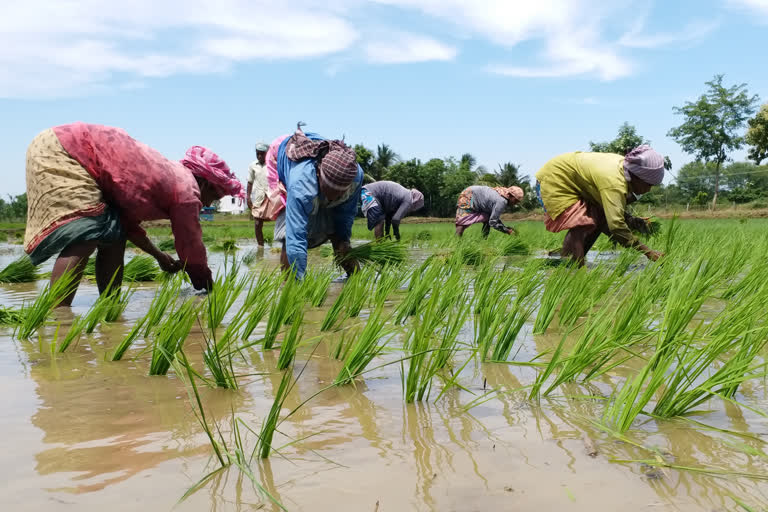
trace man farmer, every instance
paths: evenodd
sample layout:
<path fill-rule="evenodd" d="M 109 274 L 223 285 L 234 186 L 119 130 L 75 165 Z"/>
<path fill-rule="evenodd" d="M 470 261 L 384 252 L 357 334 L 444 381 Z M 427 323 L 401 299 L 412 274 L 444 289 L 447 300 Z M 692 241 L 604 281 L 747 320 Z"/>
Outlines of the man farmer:
<path fill-rule="evenodd" d="M 648 145 L 641 145 L 624 156 L 608 153 L 576 152 L 566 153 L 549 160 L 536 174 L 536 193 L 546 213 L 545 223 L 547 231 L 558 232 L 568 229 L 560 255 L 569 257 L 580 265 L 584 264 L 585 256 L 602 232 L 618 243 L 626 247 L 631 247 L 645 254 L 648 259 L 655 261 L 663 254 L 649 248 L 637 240 L 628 226 L 625 214 L 626 205 L 662 182 L 664 175 L 664 158 Z"/>
<path fill-rule="evenodd" d="M 492 187 L 476 185 L 467 188 L 462 191 L 458 199 L 455 223 L 457 236 L 461 237 L 468 226 L 477 223 L 482 223 L 482 233 L 484 238 L 488 237 L 491 227 L 505 234 L 516 234 L 516 230 L 512 227 L 505 226 L 499 217 L 507 207 L 517 204 L 523 199 L 524 193 L 522 189 L 516 186 L 506 187 Z"/>
<path fill-rule="evenodd" d="M 367 219 L 368 230 L 373 230 L 375 239 L 390 235 L 390 224 L 392 227 L 396 240 L 400 240 L 399 226 L 402 219 L 409 214 L 420 209 L 424 206 L 424 195 L 416 189 L 409 190 L 397 183 L 390 181 L 377 181 L 364 186 L 361 191 L 362 213 Z"/>
<path fill-rule="evenodd" d="M 248 207 L 254 220 L 254 226 L 255 236 L 259 247 L 263 249 L 264 245 L 263 225 L 265 221 L 270 220 L 267 215 L 268 205 L 269 207 L 268 193 L 269 189 L 267 179 L 266 155 L 269 148 L 266 143 L 260 142 L 255 145 L 256 156 L 256 160 L 250 164 L 249 171 L 246 194 Z"/>

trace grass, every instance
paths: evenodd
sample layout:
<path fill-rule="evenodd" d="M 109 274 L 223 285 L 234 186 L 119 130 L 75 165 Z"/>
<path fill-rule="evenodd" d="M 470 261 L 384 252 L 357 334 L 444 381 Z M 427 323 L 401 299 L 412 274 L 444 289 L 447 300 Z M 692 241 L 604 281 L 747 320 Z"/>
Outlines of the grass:
<path fill-rule="evenodd" d="M 32 264 L 32 263 L 28 256 L 25 255 L 12 262 L 3 269 L 0 273 L 0 283 L 17 283 L 32 282 L 38 280 L 38 267 Z"/>

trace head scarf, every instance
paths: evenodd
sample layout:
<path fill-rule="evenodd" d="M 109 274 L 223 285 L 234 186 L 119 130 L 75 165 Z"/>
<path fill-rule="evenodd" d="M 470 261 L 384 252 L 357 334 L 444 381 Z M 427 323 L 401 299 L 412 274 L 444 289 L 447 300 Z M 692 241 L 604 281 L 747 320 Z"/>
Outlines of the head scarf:
<path fill-rule="evenodd" d="M 422 193 L 418 190 L 414 188 L 410 190 L 411 196 L 412 204 L 409 211 L 416 211 L 420 209 L 424 206 L 424 197 Z"/>
<path fill-rule="evenodd" d="M 657 152 L 648 145 L 644 144 L 635 148 L 627 154 L 624 160 L 623 165 L 626 181 L 630 182 L 633 176 L 650 185 L 658 185 L 662 183 L 664 175 L 664 158 Z"/>
<path fill-rule="evenodd" d="M 519 187 L 515 186 L 509 187 L 494 187 L 494 190 L 513 204 L 519 203 L 523 199 L 524 195 L 524 191 Z"/>
<path fill-rule="evenodd" d="M 262 142 L 258 142 L 255 146 L 255 151 L 258 152 L 264 152 L 268 151 L 269 147 L 266 143 Z"/>
<path fill-rule="evenodd" d="M 286 146 L 286 155 L 290 160 L 299 161 L 308 158 L 319 160 L 319 170 L 320 180 L 322 184 L 336 191 L 342 191 L 347 190 L 357 177 L 358 170 L 355 151 L 340 140 L 311 140 L 298 128 L 296 132 Z"/>
<path fill-rule="evenodd" d="M 227 164 L 216 154 L 210 150 L 201 146 L 193 146 L 187 150 L 185 158 L 180 161 L 186 167 L 191 170 L 192 174 L 209 182 L 220 192 L 222 196 L 229 195 L 244 199 L 244 194 L 242 185 L 236 177 L 230 170 Z"/>

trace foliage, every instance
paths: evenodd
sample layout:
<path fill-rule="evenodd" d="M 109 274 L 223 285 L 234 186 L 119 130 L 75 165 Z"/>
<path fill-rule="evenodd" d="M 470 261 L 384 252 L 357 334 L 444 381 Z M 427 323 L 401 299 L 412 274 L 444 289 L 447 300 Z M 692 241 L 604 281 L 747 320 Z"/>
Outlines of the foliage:
<path fill-rule="evenodd" d="M 4 199 L 0 198 L 0 220 L 7 221 L 26 221 L 27 211 L 27 195 L 25 192 L 24 194 L 13 196 L 8 195 L 8 199 L 7 203 Z"/>
<path fill-rule="evenodd" d="M 30 282 L 35 281 L 38 277 L 38 268 L 34 265 L 32 263 L 28 256 L 25 255 L 12 262 L 1 271 L 0 272 L 0 283 L 13 283 Z"/>
<path fill-rule="evenodd" d="M 615 153 L 621 155 L 626 155 L 634 148 L 643 144 L 650 144 L 650 141 L 638 134 L 635 127 L 627 122 L 625 122 L 619 127 L 617 135 L 612 141 L 602 142 L 589 142 L 590 151 L 594 152 L 609 153 Z"/>
<path fill-rule="evenodd" d="M 760 109 L 754 118 L 748 120 L 748 129 L 745 137 L 745 141 L 750 147 L 748 154 L 749 158 L 754 161 L 756 165 L 760 165 L 763 160 L 768 159 L 768 103 L 762 105 Z"/>

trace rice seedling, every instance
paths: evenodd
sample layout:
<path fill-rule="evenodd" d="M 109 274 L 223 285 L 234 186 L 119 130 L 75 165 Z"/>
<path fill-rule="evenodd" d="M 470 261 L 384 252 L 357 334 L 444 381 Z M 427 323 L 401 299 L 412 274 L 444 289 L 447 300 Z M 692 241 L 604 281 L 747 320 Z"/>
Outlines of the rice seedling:
<path fill-rule="evenodd" d="M 518 255 L 528 255 L 531 253 L 531 249 L 529 245 L 523 240 L 517 236 L 512 236 L 502 245 L 500 253 L 505 256 Z"/>
<path fill-rule="evenodd" d="M 63 274 L 53 285 L 47 285 L 35 301 L 29 305 L 23 304 L 20 313 L 22 317 L 21 323 L 16 329 L 15 334 L 19 340 L 28 340 L 45 322 L 54 308 L 58 306 L 63 298 L 69 295 L 77 285 L 72 272 L 68 271 Z"/>
<path fill-rule="evenodd" d="M 175 251 L 175 242 L 174 238 L 166 238 L 157 244 L 158 249 L 165 252 Z"/>
<path fill-rule="evenodd" d="M 123 280 L 127 282 L 141 282 L 154 281 L 160 275 L 160 270 L 155 260 L 151 256 L 145 255 L 134 256 L 124 267 L 123 272 Z"/>
<path fill-rule="evenodd" d="M 262 270 L 257 279 L 252 282 L 240 311 L 236 316 L 237 317 L 246 319 L 240 336 L 243 341 L 247 341 L 250 336 L 266 314 L 272 302 L 275 293 L 279 285 L 280 274 L 275 271 L 270 271 Z"/>
<path fill-rule="evenodd" d="M 202 328 L 204 342 L 203 359 L 206 366 L 211 373 L 215 386 L 227 389 L 237 389 L 238 385 L 236 376 L 234 370 L 232 358 L 232 351 L 229 346 L 230 342 L 241 326 L 236 323 L 232 323 L 218 341 L 214 337 L 216 331 L 212 331 L 212 335 L 210 339 Z"/>
<path fill-rule="evenodd" d="M 505 320 L 507 308 L 511 300 L 509 293 L 515 283 L 515 275 L 509 272 L 500 272 L 497 277 L 483 293 L 483 297 L 479 299 L 476 308 L 477 312 L 475 316 L 474 329 L 474 339 L 482 357 L 485 361 L 490 348 L 493 344 Z"/>
<path fill-rule="evenodd" d="M 250 250 L 242 257 L 241 261 L 244 265 L 249 266 L 253 264 L 257 259 L 258 255 L 258 251 L 256 250 Z"/>
<path fill-rule="evenodd" d="M 438 283 L 444 269 L 433 259 L 426 262 L 420 267 L 415 269 L 411 274 L 409 281 L 408 293 L 397 309 L 395 323 L 402 323 L 409 317 L 414 315 L 422 304 L 436 283 Z"/>
<path fill-rule="evenodd" d="M 290 323 L 295 313 L 303 307 L 303 302 L 301 299 L 301 290 L 299 282 L 290 274 L 285 282 L 277 300 L 269 312 L 266 329 L 264 337 L 264 349 L 273 349 L 278 333 L 282 326 Z"/>
<path fill-rule="evenodd" d="M 519 333 L 534 311 L 535 307 L 532 301 L 516 302 L 511 311 L 507 313 L 498 330 L 497 338 L 491 355 L 490 360 L 496 362 L 506 362 L 508 359 L 515 341 Z"/>
<path fill-rule="evenodd" d="M 284 339 L 280 347 L 280 353 L 277 366 L 278 370 L 283 370 L 289 367 L 293 361 L 299 344 L 301 340 L 303 331 L 301 325 L 303 321 L 303 311 L 299 311 L 292 321 L 291 327 L 286 334 Z"/>
<path fill-rule="evenodd" d="M 365 304 L 372 283 L 373 271 L 369 269 L 364 268 L 354 274 L 348 279 L 339 295 L 329 309 L 321 325 L 321 331 L 327 331 L 333 329 L 340 319 L 358 316 Z"/>
<path fill-rule="evenodd" d="M 0 283 L 15 283 L 32 282 L 38 280 L 38 267 L 33 265 L 29 257 L 25 255 L 7 265 L 0 273 Z"/>
<path fill-rule="evenodd" d="M 117 291 L 107 294 L 104 315 L 104 321 L 108 323 L 116 322 L 126 309 L 129 302 L 135 292 L 134 288 L 130 286 L 124 290 Z"/>
<path fill-rule="evenodd" d="M 403 285 L 406 275 L 402 268 L 399 266 L 385 265 L 380 271 L 374 287 L 373 297 L 370 306 L 383 304 L 392 293 Z"/>
<path fill-rule="evenodd" d="M 86 324 L 87 318 L 88 317 L 80 315 L 75 317 L 66 335 L 62 341 L 58 346 L 58 353 L 64 353 L 72 343 L 78 341 Z"/>
<path fill-rule="evenodd" d="M 677 215 L 674 215 L 667 225 L 663 235 L 663 239 L 664 253 L 669 254 L 672 250 L 679 236 L 680 226 Z"/>
<path fill-rule="evenodd" d="M 407 251 L 404 245 L 397 241 L 389 240 L 376 240 L 374 241 L 351 248 L 345 255 L 337 259 L 338 263 L 342 263 L 346 261 L 357 261 L 363 264 L 372 264 L 380 266 L 400 264 L 407 259 Z"/>
<path fill-rule="evenodd" d="M 189 299 L 171 313 L 157 329 L 154 334 L 151 365 L 149 375 L 165 375 L 169 368 L 176 354 L 182 347 L 196 318 L 197 306 L 194 299 Z"/>
<path fill-rule="evenodd" d="M 303 295 L 312 307 L 321 307 L 325 302 L 330 284 L 333 278 L 333 270 L 329 268 L 325 268 L 321 270 L 311 269 L 306 273 L 301 285 L 303 289 Z"/>
<path fill-rule="evenodd" d="M 272 444 L 275 430 L 277 429 L 279 416 L 285 401 L 292 388 L 291 383 L 292 371 L 284 371 L 278 388 L 275 394 L 275 399 L 266 418 L 263 420 L 262 427 L 258 436 L 257 451 L 260 458 L 268 458 L 272 450 Z"/>
<path fill-rule="evenodd" d="M 116 348 L 110 359 L 112 361 L 117 361 L 121 360 L 123 356 L 140 334 L 146 321 L 146 316 L 136 323 L 129 333 Z"/>
<path fill-rule="evenodd" d="M 246 285 L 247 276 L 238 278 L 239 265 L 234 262 L 228 271 L 225 267 L 224 272 L 219 273 L 214 281 L 213 288 L 208 294 L 206 298 L 205 305 L 207 327 L 212 331 L 219 327 L 225 316 L 236 300 Z"/>
<path fill-rule="evenodd" d="M 334 385 L 343 385 L 351 382 L 362 373 L 371 361 L 380 354 L 388 342 L 392 329 L 385 329 L 388 318 L 384 316 L 382 308 L 377 306 L 370 314 L 364 327 L 360 332 L 359 336 L 349 342 L 339 354 L 344 363 L 342 368 L 334 381 Z"/>
<path fill-rule="evenodd" d="M 231 253 L 235 252 L 239 250 L 234 239 L 225 239 L 227 240 L 222 240 L 212 247 L 211 246 L 211 251 L 216 252 L 220 252 Z"/>
<path fill-rule="evenodd" d="M 535 321 L 533 330 L 534 334 L 541 334 L 545 332 L 554 318 L 557 306 L 568 287 L 572 273 L 572 269 L 568 266 L 564 267 L 559 267 L 549 276 L 544 285 L 544 289 L 540 300 L 539 309 Z"/>
<path fill-rule="evenodd" d="M 7 308 L 3 306 L 0 306 L 0 325 L 10 325 L 12 326 L 21 324 L 23 317 L 22 312 L 11 308 Z"/>
<path fill-rule="evenodd" d="M 174 278 L 163 283 L 153 298 L 143 322 L 144 332 L 146 338 L 151 332 L 160 322 L 169 305 L 173 304 L 180 291 L 183 281 L 177 273 Z"/>

